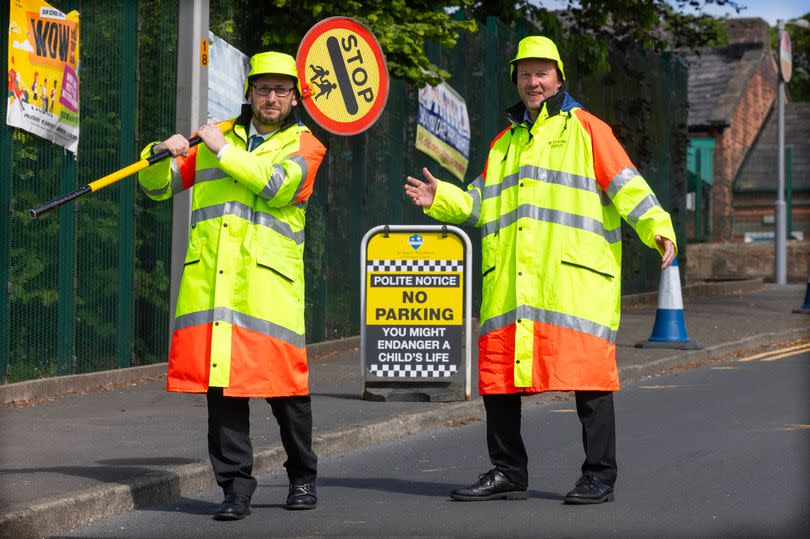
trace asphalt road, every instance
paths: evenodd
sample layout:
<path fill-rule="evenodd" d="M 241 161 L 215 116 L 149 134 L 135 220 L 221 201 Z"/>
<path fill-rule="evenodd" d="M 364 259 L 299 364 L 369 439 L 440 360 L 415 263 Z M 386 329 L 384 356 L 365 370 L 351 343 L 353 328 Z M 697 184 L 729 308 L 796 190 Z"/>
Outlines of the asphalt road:
<path fill-rule="evenodd" d="M 68 537 L 176 538 L 361 536 L 544 537 L 810 537 L 810 345 L 803 348 L 773 352 L 761 357 L 732 358 L 703 367 L 644 379 L 627 385 L 616 395 L 619 469 L 615 502 L 594 506 L 563 506 L 562 497 L 576 481 L 582 454 L 579 424 L 570 398 L 524 410 L 523 431 L 530 457 L 530 498 L 524 501 L 454 502 L 446 496 L 451 488 L 474 482 L 477 475 L 489 469 L 483 424 L 478 421 L 321 460 L 318 483 L 320 505 L 315 511 L 289 512 L 282 507 L 288 485 L 283 474 L 261 476 L 253 501 L 253 515 L 240 522 L 216 522 L 210 518 L 222 496 L 216 491 L 123 515 L 62 535 Z"/>

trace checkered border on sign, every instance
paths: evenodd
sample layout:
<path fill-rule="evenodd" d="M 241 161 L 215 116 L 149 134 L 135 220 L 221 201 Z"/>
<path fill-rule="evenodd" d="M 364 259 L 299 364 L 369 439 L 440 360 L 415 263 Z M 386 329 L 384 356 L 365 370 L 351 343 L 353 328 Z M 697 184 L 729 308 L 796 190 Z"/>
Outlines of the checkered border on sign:
<path fill-rule="evenodd" d="M 418 378 L 439 377 L 449 377 L 456 373 L 458 369 L 456 365 L 412 364 L 383 364 L 385 365 L 372 364 L 368 367 L 372 374 L 382 377 L 414 377 Z"/>
<path fill-rule="evenodd" d="M 373 260 L 367 262 L 367 272 L 374 272 L 459 272 L 463 271 L 463 261 L 459 260 Z"/>

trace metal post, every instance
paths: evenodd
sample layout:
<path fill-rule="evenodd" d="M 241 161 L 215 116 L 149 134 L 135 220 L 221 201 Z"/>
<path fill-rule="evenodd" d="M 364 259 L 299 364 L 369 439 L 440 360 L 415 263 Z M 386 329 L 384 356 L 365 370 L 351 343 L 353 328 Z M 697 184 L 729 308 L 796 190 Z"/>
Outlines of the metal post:
<path fill-rule="evenodd" d="M 58 375 L 75 374 L 76 352 L 76 296 L 77 292 L 76 269 L 76 248 L 77 244 L 76 227 L 76 205 L 70 204 L 59 209 L 58 250 L 58 280 L 57 329 L 56 346 L 58 362 Z M 62 159 L 59 187 L 60 192 L 68 192 L 76 188 L 77 174 L 77 164 L 72 154 L 66 152 Z"/>
<path fill-rule="evenodd" d="M 780 72 L 778 76 L 777 101 L 778 123 L 778 170 L 777 199 L 775 203 L 775 259 L 774 280 L 776 284 L 786 284 L 787 280 L 786 263 L 786 205 L 784 195 L 785 188 L 784 121 L 784 81 Z M 782 35 L 784 31 L 784 21 L 780 19 L 778 23 L 778 43 L 781 43 Z"/>
<path fill-rule="evenodd" d="M 696 160 L 695 165 L 697 171 L 696 175 L 695 198 L 694 202 L 695 208 L 695 217 L 694 221 L 695 231 L 695 237 L 696 241 L 704 241 L 704 231 L 702 205 L 703 204 L 702 197 L 702 162 L 701 158 L 702 150 L 700 147 L 695 147 L 695 156 Z"/>
<path fill-rule="evenodd" d="M 0 130 L 0 159 L 4 164 L 0 169 L 0 384 L 5 383 L 7 379 L 7 373 L 9 369 L 11 327 L 10 308 L 11 294 L 10 267 L 11 245 L 12 186 L 13 176 L 12 172 L 13 160 L 12 128 L 4 125 Z M 7 58 L 7 40 L 0 40 L 0 57 Z M 0 106 L 0 117 L 5 118 L 8 104 L 8 100 L 4 100 Z M 2 24 L 8 25 L 8 17 L 2 17 Z"/>
<path fill-rule="evenodd" d="M 484 60 L 485 74 L 499 73 L 497 62 L 498 64 L 497 51 L 501 50 L 498 44 L 498 32 L 497 21 L 494 16 L 487 17 L 484 35 L 485 46 L 484 55 Z M 496 119 L 500 118 L 499 114 L 501 109 L 497 106 L 489 107 L 483 115 L 482 135 L 485 140 L 492 140 L 497 134 L 497 128 Z M 484 96 L 491 96 L 495 100 L 499 94 L 498 87 L 495 82 L 495 77 L 491 76 L 484 76 Z"/>
<path fill-rule="evenodd" d="M 350 199 L 362 205 L 359 214 L 350 219 L 349 228 L 349 260 L 356 260 L 360 258 L 359 253 L 360 246 L 357 242 L 358 239 L 362 240 L 366 224 L 366 220 L 369 210 L 365 203 L 367 199 L 365 192 L 365 186 L 367 154 L 367 133 L 362 133 L 351 137 L 349 145 L 351 152 L 352 165 L 351 166 L 352 176 L 349 183 Z M 360 313 L 360 296 L 352 287 L 351 300 L 351 313 Z M 351 283 L 357 282 L 352 279 Z"/>
<path fill-rule="evenodd" d="M 787 225 L 786 236 L 788 239 L 792 239 L 792 215 L 793 203 L 792 196 L 793 192 L 792 181 L 792 147 L 786 147 L 785 152 L 786 166 L 785 164 L 786 177 L 785 192 L 786 190 Z"/>
<path fill-rule="evenodd" d="M 208 76 L 207 67 L 203 67 L 201 60 L 201 42 L 208 39 L 209 25 L 209 0 L 181 0 L 179 3 L 178 34 L 176 113 L 176 131 L 187 136 L 205 122 L 207 117 L 208 85 Z M 187 245 L 191 210 L 191 201 L 190 190 L 173 196 L 170 311 L 169 335 L 170 341 L 174 326 L 174 318 Z"/>
<path fill-rule="evenodd" d="M 58 218 L 59 227 L 57 233 L 58 243 L 57 290 L 58 294 L 57 311 L 57 330 L 56 341 L 57 371 L 59 375 L 76 374 L 76 328 L 77 268 L 76 260 L 77 240 L 77 217 L 78 205 L 70 204 L 60 208 Z M 66 193 L 77 188 L 77 161 L 74 154 L 65 151 L 61 159 L 59 185 L 59 192 Z M 76 8 L 78 3 L 74 1 L 65 2 L 61 7 L 67 11 Z"/>
<path fill-rule="evenodd" d="M 118 234 L 118 260 L 116 346 L 116 366 L 121 369 L 134 365 L 134 293 L 133 289 L 134 275 L 134 218 L 135 184 L 131 180 L 119 185 Z M 137 2 L 123 2 L 119 56 L 121 60 L 119 80 L 120 96 L 119 106 L 121 125 L 118 144 L 118 157 L 119 167 L 124 167 L 136 160 L 135 138 L 137 105 L 136 92 L 137 36 Z"/>

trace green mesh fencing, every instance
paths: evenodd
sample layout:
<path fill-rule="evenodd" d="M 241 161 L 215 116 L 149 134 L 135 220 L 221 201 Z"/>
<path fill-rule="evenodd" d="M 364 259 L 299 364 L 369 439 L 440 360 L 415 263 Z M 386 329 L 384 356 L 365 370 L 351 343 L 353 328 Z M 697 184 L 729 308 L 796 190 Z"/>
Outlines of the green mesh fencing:
<path fill-rule="evenodd" d="M 157 203 L 148 198 L 140 189 L 135 189 L 135 229 L 136 233 L 134 277 L 134 361 L 144 364 L 166 361 L 168 346 L 169 304 L 171 253 L 172 207 L 171 202 Z M 135 147 L 137 151 L 151 141 L 163 140 L 175 132 L 175 123 L 177 32 L 178 0 L 141 0 L 139 4 L 138 33 L 138 66 L 139 80 L 137 96 L 137 129 L 135 133 Z"/>
<path fill-rule="evenodd" d="M 0 303 L 0 382 L 14 382 L 49 376 L 83 373 L 166 360 L 167 346 L 171 205 L 156 210 L 135 188 L 135 178 L 126 179 L 34 221 L 28 217 L 27 210 L 136 161 L 142 137 L 149 141 L 173 133 L 174 117 L 177 16 L 177 2 L 116 0 L 107 2 L 60 2 L 61 10 L 79 9 L 81 16 L 80 100 L 81 132 L 77 159 L 57 146 L 21 130 L 3 126 L 0 138 L 3 166 L 0 172 L 0 280 L 5 292 Z M 7 1 L 0 12 L 0 20 L 8 25 Z M 1 60 L 7 70 L 7 43 L 4 38 Z M 5 99 L 0 114 L 5 118 Z"/>
<path fill-rule="evenodd" d="M 77 160 L 59 147 L 20 130 L 3 126 L 0 130 L 0 300 L 0 382 L 14 382 L 44 377 L 90 372 L 166 361 L 168 347 L 171 202 L 153 203 L 138 190 L 132 177 L 34 221 L 26 210 L 137 160 L 141 146 L 175 132 L 177 0 L 115 0 L 108 2 L 63 2 L 59 8 L 81 10 L 81 136 Z M 345 138 L 326 133 L 304 115 L 303 120 L 329 148 L 307 210 L 305 263 L 307 268 L 306 313 L 308 343 L 358 335 L 360 314 L 360 243 L 365 232 L 380 224 L 435 224 L 404 199 L 402 187 L 406 175 L 420 176 L 423 165 L 444 180 L 453 177 L 415 147 L 417 88 L 393 79 L 387 107 L 375 125 L 363 134 Z M 612 51 L 610 73 L 597 77 L 579 76 L 574 62 L 567 62 L 568 90 L 584 106 L 610 124 L 682 233 L 686 148 L 686 67 L 675 57 L 648 55 L 629 57 Z M 466 99 L 472 129 L 471 154 L 465 185 L 482 172 L 490 140 L 507 125 L 503 111 L 519 99 L 508 77 L 508 62 L 525 30 L 516 31 L 491 18 L 474 34 L 462 36 L 454 50 L 429 48 L 432 59 L 453 74 L 448 83 Z M 210 0 L 211 28 L 215 33 L 249 55 L 261 51 L 259 19 L 252 16 L 244 0 Z M 659 259 L 625 228 L 624 293 L 656 289 Z M 480 232 L 466 229 L 473 242 L 474 313 L 480 303 Z M 8 22 L 8 2 L 0 2 L 0 22 Z M 0 58 L 7 71 L 7 41 L 3 38 Z M 575 53 L 573 45 L 560 46 L 563 57 Z M 6 100 L 2 102 L 0 117 L 5 118 Z"/>

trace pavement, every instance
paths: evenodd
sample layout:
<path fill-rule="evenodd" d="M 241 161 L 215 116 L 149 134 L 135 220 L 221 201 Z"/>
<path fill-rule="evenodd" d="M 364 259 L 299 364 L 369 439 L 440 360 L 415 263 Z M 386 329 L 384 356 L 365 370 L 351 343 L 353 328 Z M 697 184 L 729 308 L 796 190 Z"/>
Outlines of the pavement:
<path fill-rule="evenodd" d="M 216 487 L 206 451 L 206 407 L 204 396 L 165 392 L 165 364 L 0 386 L 0 538 L 43 537 L 83 526 L 98 519 L 184 497 Z M 690 338 L 705 345 L 701 350 L 634 348 L 634 343 L 648 339 L 655 317 L 655 294 L 625 296 L 617 347 L 617 360 L 621 379 L 627 381 L 751 352 L 771 344 L 810 340 L 810 316 L 791 312 L 802 304 L 807 284 L 772 285 L 757 280 L 695 284 L 683 288 L 686 327 Z M 358 337 L 310 346 L 310 389 L 313 397 L 314 445 L 319 458 L 336 457 L 350 450 L 482 418 L 483 407 L 476 391 L 475 354 L 473 358 L 473 399 L 466 401 L 440 403 L 422 402 L 373 402 L 360 399 L 362 387 Z M 251 403 L 256 476 L 281 469 L 285 457 L 269 406 L 257 399 Z M 539 404 L 555 398 L 569 398 L 569 394 L 549 393 L 527 398 L 526 405 Z"/>

